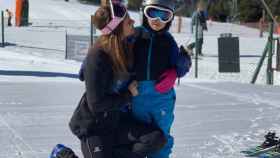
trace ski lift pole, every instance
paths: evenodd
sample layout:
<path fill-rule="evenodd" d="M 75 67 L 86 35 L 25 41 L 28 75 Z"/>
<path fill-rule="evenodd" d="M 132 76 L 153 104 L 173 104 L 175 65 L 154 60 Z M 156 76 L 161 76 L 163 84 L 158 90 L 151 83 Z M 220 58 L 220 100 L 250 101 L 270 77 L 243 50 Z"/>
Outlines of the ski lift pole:
<path fill-rule="evenodd" d="M 269 35 L 267 44 L 264 52 L 262 57 L 261 58 L 259 63 L 255 72 L 252 80 L 251 83 L 255 83 L 256 80 L 259 72 L 267 53 L 268 53 L 268 59 L 267 68 L 266 75 L 267 73 L 266 83 L 270 85 L 274 84 L 273 83 L 273 73 L 272 62 L 273 50 L 273 46 L 274 38 L 273 40 L 274 26 L 274 22 L 277 26 L 278 25 L 277 22 L 274 17 L 270 9 L 264 0 L 260 0 L 269 16 L 270 20 Z"/>
<path fill-rule="evenodd" d="M 264 50 L 261 58 L 254 73 L 253 77 L 251 81 L 252 84 L 255 84 L 256 81 L 261 68 L 265 59 L 269 45 L 269 42 L 267 42 L 267 43 Z"/>
<path fill-rule="evenodd" d="M 195 78 L 198 78 L 198 21 L 199 19 L 198 14 L 195 18 Z"/>
<path fill-rule="evenodd" d="M 260 60 L 254 73 L 253 78 L 251 81 L 252 84 L 255 84 L 256 81 L 261 68 L 265 59 L 268 53 L 268 57 L 267 72 L 267 80 L 266 78 L 267 84 L 273 84 L 273 74 L 272 63 L 273 47 L 273 23 L 271 23 L 270 26 L 270 31 L 267 43 L 264 50 L 263 54 Z"/>
<path fill-rule="evenodd" d="M 6 46 L 5 45 L 4 34 L 4 13 L 5 12 L 1 11 L 1 26 L 2 30 L 1 28 L 2 43 L 2 47 Z"/>
<path fill-rule="evenodd" d="M 274 28 L 274 24 L 272 20 L 270 23 L 269 33 L 268 42 L 269 43 L 268 50 L 268 56 L 267 71 L 267 84 L 269 85 L 273 85 L 273 72 L 272 63 L 273 49 L 273 45 L 274 41 L 273 36 Z"/>

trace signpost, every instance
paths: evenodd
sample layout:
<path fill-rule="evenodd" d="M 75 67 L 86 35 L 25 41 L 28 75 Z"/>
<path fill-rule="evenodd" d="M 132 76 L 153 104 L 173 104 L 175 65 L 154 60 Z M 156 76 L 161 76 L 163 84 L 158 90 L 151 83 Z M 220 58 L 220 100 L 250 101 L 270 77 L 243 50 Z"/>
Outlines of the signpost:
<path fill-rule="evenodd" d="M 280 38 L 279 38 L 276 40 L 277 44 L 276 51 L 277 49 L 277 54 L 276 59 L 277 57 L 276 62 L 276 71 L 280 72 Z"/>
<path fill-rule="evenodd" d="M 4 31 L 4 11 L 1 11 L 1 34 L 2 40 L 1 44 L 2 42 L 1 47 L 3 47 L 5 46 Z"/>

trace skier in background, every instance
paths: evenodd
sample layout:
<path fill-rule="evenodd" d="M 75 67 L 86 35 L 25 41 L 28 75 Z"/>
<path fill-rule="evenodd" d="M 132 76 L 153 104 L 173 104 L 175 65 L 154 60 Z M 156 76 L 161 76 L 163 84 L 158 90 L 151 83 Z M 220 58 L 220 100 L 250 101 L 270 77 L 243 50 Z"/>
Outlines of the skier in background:
<path fill-rule="evenodd" d="M 12 21 L 11 23 L 13 15 L 11 11 L 8 9 L 4 10 L 6 11 L 6 14 L 8 18 L 8 26 L 12 26 Z"/>
<path fill-rule="evenodd" d="M 208 30 L 207 25 L 207 23 L 204 8 L 204 4 L 203 2 L 199 2 L 197 5 L 197 10 L 193 13 L 191 23 L 191 30 L 195 30 L 196 24 L 198 25 L 198 30 L 197 35 L 198 41 L 196 49 L 197 48 L 198 50 L 198 55 L 203 56 L 202 49 L 203 48 L 204 36 L 203 32 L 204 30 L 206 31 Z M 196 36 L 196 34 L 193 35 Z"/>

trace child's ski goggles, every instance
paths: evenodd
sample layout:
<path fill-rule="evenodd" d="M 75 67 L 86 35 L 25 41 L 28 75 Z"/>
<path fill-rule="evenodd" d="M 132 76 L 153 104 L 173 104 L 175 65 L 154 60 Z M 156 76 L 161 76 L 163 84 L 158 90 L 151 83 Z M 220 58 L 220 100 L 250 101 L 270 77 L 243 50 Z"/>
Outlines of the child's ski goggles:
<path fill-rule="evenodd" d="M 103 35 L 107 35 L 111 33 L 114 29 L 115 30 L 118 25 L 123 21 L 127 14 L 127 10 L 125 6 L 120 2 L 116 0 L 112 0 L 108 1 L 110 2 L 110 7 L 111 11 L 112 19 L 101 31 Z"/>
<path fill-rule="evenodd" d="M 154 20 L 159 19 L 161 22 L 166 23 L 170 22 L 173 18 L 173 14 L 174 15 L 172 11 L 168 9 L 156 6 L 148 6 L 144 8 L 144 13 L 146 17 L 152 20 Z"/>

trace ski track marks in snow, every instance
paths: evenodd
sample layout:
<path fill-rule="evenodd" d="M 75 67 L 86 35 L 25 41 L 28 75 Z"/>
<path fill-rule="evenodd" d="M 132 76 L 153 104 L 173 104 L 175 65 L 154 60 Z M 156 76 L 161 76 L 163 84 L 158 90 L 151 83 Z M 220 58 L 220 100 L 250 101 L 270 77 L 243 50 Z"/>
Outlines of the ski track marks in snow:
<path fill-rule="evenodd" d="M 253 102 L 255 104 L 260 104 L 262 103 L 267 104 L 272 106 L 277 107 L 279 108 L 280 106 L 278 102 L 275 102 L 268 99 L 262 98 L 256 94 L 253 95 L 256 97 L 252 98 L 252 96 L 244 96 L 244 94 L 240 95 L 240 94 L 230 92 L 222 90 L 220 90 L 203 86 L 200 86 L 196 84 L 189 84 L 186 86 L 194 87 L 192 88 L 197 88 L 203 90 L 209 91 L 220 94 L 228 96 L 233 97 L 241 101 L 246 101 Z"/>
<path fill-rule="evenodd" d="M 172 158 L 241 158 L 239 151 L 255 144 L 259 144 L 268 128 L 272 128 L 279 132 L 279 128 L 280 114 L 276 114 L 279 107 L 279 102 L 267 99 L 263 96 L 268 95 L 277 97 L 277 93 L 268 92 L 257 94 L 241 94 L 233 91 L 219 90 L 218 82 L 214 88 L 200 85 L 201 80 L 192 80 L 197 83 L 187 85 L 187 86 L 204 91 L 197 94 L 201 97 L 208 94 L 218 99 L 211 104 L 202 100 L 197 103 L 189 104 L 185 106 L 184 103 L 176 106 L 177 112 L 181 114 L 181 118 L 175 129 L 178 135 L 175 151 Z M 62 0 L 32 0 L 31 10 L 33 10 L 30 16 L 41 25 L 50 21 L 56 22 L 61 25 L 67 27 L 68 23 L 73 24 L 89 20 L 90 12 L 94 12 L 97 8 L 93 6 L 80 5 L 76 0 L 71 0 L 67 4 Z M 236 35 L 240 35 L 240 51 L 241 55 L 260 55 L 266 40 L 257 38 L 258 31 L 238 26 L 239 25 L 213 23 L 213 27 L 209 27 L 210 31 L 205 34 L 206 41 L 205 45 L 206 55 L 217 55 L 218 50 L 216 46 L 218 34 L 225 32 L 232 32 Z M 1 57 L 4 68 L 11 69 L 11 66 L 16 69 L 32 70 L 40 68 L 39 70 L 51 70 L 59 68 L 60 71 L 69 73 L 78 72 L 80 66 L 76 63 L 70 63 L 62 61 L 53 62 L 57 60 L 46 60 L 30 57 L 25 54 L 39 54 L 45 58 L 58 58 L 64 57 L 60 54 L 51 55 L 49 50 L 44 53 L 38 49 L 27 49 L 19 48 L 24 55 L 20 58 L 16 55 L 5 58 Z M 29 146 L 33 144 L 27 144 L 28 139 L 23 140 L 24 133 L 18 133 L 13 124 L 8 124 L 11 118 L 17 119 L 19 124 L 31 124 L 35 126 L 45 118 L 38 114 L 33 113 L 26 116 L 23 113 L 20 121 L 19 117 L 19 113 L 11 113 L 16 107 L 10 106 L 5 109 L 9 110 L 8 115 L 0 115 L 0 126 L 6 129 L 12 137 L 10 144 L 16 151 L 18 155 L 16 158 L 30 158 L 32 154 L 38 155 L 37 146 Z M 29 35 L 35 35 L 34 31 L 43 32 L 55 32 L 54 36 L 46 36 L 46 40 L 42 40 L 41 42 L 23 39 L 16 39 L 25 46 L 28 45 L 39 47 L 47 47 L 51 45 L 55 49 L 63 50 L 64 38 L 60 40 L 60 29 L 43 28 L 27 28 L 24 33 L 22 29 L 14 37 L 23 36 L 27 30 Z M 209 78 L 216 82 L 215 79 L 227 80 L 229 76 L 230 79 L 246 82 L 245 78 L 243 74 L 218 77 L 216 59 L 206 57 L 201 61 L 203 78 Z M 67 104 L 62 106 L 56 105 L 46 105 L 37 106 L 40 112 L 50 110 L 58 110 L 64 113 L 74 110 L 65 111 Z M 192 36 L 189 32 L 188 27 L 184 27 L 182 35 L 174 33 L 176 40 L 183 45 L 188 36 Z M 241 68 L 243 73 L 247 75 L 247 69 L 254 68 L 256 63 L 246 58 L 246 63 L 242 57 L 240 66 L 245 65 L 246 69 Z M 23 103 L 10 101 L 2 101 L 1 105 L 22 105 Z M 249 129 L 232 129 L 230 123 L 239 123 L 243 125 L 234 125 L 238 128 L 247 128 L 247 124 Z M 21 107 L 20 112 L 30 112 L 33 107 Z M 190 118 L 186 115 L 193 112 L 195 116 L 192 122 L 185 119 Z M 228 102 L 218 100 L 223 96 L 234 99 Z M 200 114 L 213 114 L 212 118 L 197 116 Z M 191 19 L 186 19 L 183 26 L 189 26 Z M 132 18 L 139 19 L 138 14 L 131 12 Z M 253 116 L 245 117 L 243 112 L 248 110 L 248 115 L 253 113 Z M 60 116 L 54 115 L 50 118 L 54 120 L 58 119 L 61 120 Z M 240 113 L 236 119 L 232 113 Z M 49 148 L 43 147 L 44 152 L 48 152 Z M 0 80 L 11 80 L 5 76 Z M 32 77 L 27 77 L 30 81 L 35 82 Z M 243 104 L 251 104 L 242 109 Z M 271 105 L 267 107 L 261 107 L 262 104 Z M 229 129 L 219 129 L 224 126 Z M 35 122 L 30 118 L 37 118 Z M 63 78 L 62 82 L 69 81 Z M 228 107 L 221 108 L 224 104 Z M 55 141 L 61 135 L 57 135 Z M 249 45 L 254 42 L 256 45 Z M 270 124 L 265 127 L 265 123 Z M 42 83 L 43 79 L 38 80 Z M 53 80 L 57 82 L 58 78 Z M 84 27 L 88 27 L 87 23 Z M 41 139 L 38 143 L 42 143 Z M 40 138 L 40 135 L 35 136 Z M 28 32 L 33 31 L 32 34 Z M 242 36 L 249 36 L 249 38 Z M 59 64 L 60 62 L 65 64 Z"/>
<path fill-rule="evenodd" d="M 269 131 L 269 130 L 280 131 L 280 125 L 277 123 L 280 118 L 280 114 L 276 115 L 271 115 L 271 112 L 279 110 L 279 104 L 274 100 L 269 100 L 269 98 L 263 98 L 266 97 L 255 93 L 245 94 L 229 90 L 222 90 L 218 88 L 213 88 L 202 85 L 199 85 L 195 83 L 189 83 L 185 85 L 187 86 L 198 89 L 203 90 L 205 94 L 213 95 L 217 95 L 228 96 L 236 99 L 238 102 L 228 102 L 211 104 L 211 103 L 200 104 L 180 105 L 176 105 L 176 108 L 185 108 L 192 111 L 199 110 L 198 107 L 207 106 L 207 107 L 211 106 L 215 107 L 223 105 L 230 106 L 242 105 L 248 103 L 249 107 L 253 107 L 249 109 L 256 111 L 256 116 L 250 120 L 252 125 L 248 126 L 248 131 L 227 133 L 223 134 L 213 134 L 211 138 L 204 141 L 203 145 L 196 148 L 198 150 L 193 150 L 189 149 L 192 153 L 191 158 L 219 158 L 223 157 L 230 158 L 239 158 L 244 157 L 240 152 L 240 151 L 259 144 L 264 140 L 263 135 Z M 201 121 L 193 122 L 187 125 L 180 125 L 180 129 L 183 128 L 192 128 L 196 126 L 201 126 L 210 124 L 221 121 L 228 122 L 239 118 L 234 119 L 230 118 L 228 119 L 221 119 L 205 121 Z M 234 109 L 216 109 L 218 108 L 210 109 L 207 108 L 205 111 L 224 112 L 230 112 L 228 111 L 237 112 L 240 110 Z M 263 94 L 273 94 L 277 97 L 277 93 L 268 92 Z M 263 125 L 265 121 L 268 121 L 268 128 Z M 182 148 L 186 148 L 189 146 L 176 146 Z M 189 136 L 185 135 L 187 142 Z M 184 139 L 184 137 L 180 137 L 180 139 Z M 208 149 L 208 152 L 203 150 Z"/>
<path fill-rule="evenodd" d="M 16 151 L 19 157 L 24 157 L 23 155 L 27 153 L 32 153 L 33 156 L 30 158 L 39 158 L 37 157 L 36 157 L 36 153 L 30 145 L 24 141 L 25 140 L 21 137 L 22 136 L 15 131 L 17 130 L 15 130 L 6 122 L 4 118 L 0 115 L 0 123 L 4 125 L 11 133 L 13 137 L 12 142 L 10 142 L 16 149 Z"/>

